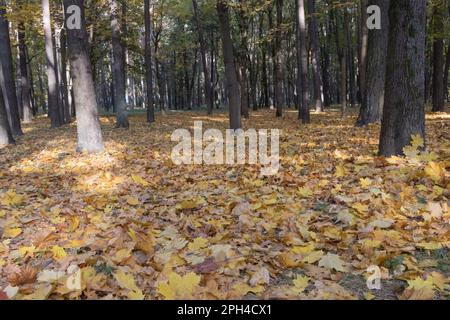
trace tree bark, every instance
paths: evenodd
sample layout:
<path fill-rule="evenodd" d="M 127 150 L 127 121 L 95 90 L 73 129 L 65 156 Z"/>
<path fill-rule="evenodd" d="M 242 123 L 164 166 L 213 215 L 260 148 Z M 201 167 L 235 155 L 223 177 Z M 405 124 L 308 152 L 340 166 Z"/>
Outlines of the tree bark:
<path fill-rule="evenodd" d="M 316 112 L 322 112 L 324 111 L 322 95 L 323 96 L 322 86 L 323 87 L 321 66 L 320 65 L 320 49 L 318 37 L 319 36 L 318 31 L 316 12 L 316 0 L 308 0 L 308 12 L 310 16 L 309 30 L 311 46 L 311 58 L 313 74 L 314 93 L 314 97 Z"/>
<path fill-rule="evenodd" d="M 123 20 L 121 16 L 122 11 L 120 6 L 125 4 L 120 4 L 118 0 L 110 0 L 111 15 L 112 43 L 113 59 L 112 64 L 112 68 L 114 88 L 114 100 L 116 115 L 116 127 L 129 129 L 129 123 L 127 111 L 126 101 L 125 66 L 125 51 L 122 36 Z"/>
<path fill-rule="evenodd" d="M 18 30 L 19 53 L 20 77 L 20 91 L 22 104 L 23 114 L 23 123 L 31 123 L 33 118 L 33 113 L 31 99 L 31 94 L 30 90 L 31 86 L 30 83 L 30 78 L 28 72 L 27 54 L 25 34 L 25 27 L 23 23 L 19 23 Z"/>
<path fill-rule="evenodd" d="M 1 56 L 0 65 L 0 86 L 3 91 L 4 99 L 4 104 L 8 115 L 8 119 L 12 133 L 16 136 L 21 136 L 23 133 L 21 128 L 18 104 L 16 93 L 16 88 L 14 76 L 14 71 L 9 32 L 9 23 L 6 17 L 6 1 L 0 0 L 0 58 Z"/>
<path fill-rule="evenodd" d="M 384 110 L 380 140 L 380 148 L 379 153 L 384 156 L 401 155 L 405 146 L 410 146 L 412 135 L 421 135 L 425 140 L 425 95 L 424 88 L 425 78 L 426 6 L 427 0 L 391 0 L 389 14 L 390 18 L 389 39 L 387 58 L 387 66 Z"/>
<path fill-rule="evenodd" d="M 367 24 L 367 20 L 368 16 L 367 11 L 368 6 L 371 5 L 370 0 L 360 0 L 360 42 L 359 65 L 359 89 L 361 100 L 363 99 L 364 94 L 366 91 L 367 64 L 368 58 L 367 56 L 368 52 L 368 44 L 369 32 Z M 387 29 L 382 28 L 384 31 L 384 33 L 387 33 Z M 384 15 L 381 19 L 385 19 Z"/>
<path fill-rule="evenodd" d="M 443 5 L 447 3 L 444 1 L 435 5 L 433 12 L 433 23 L 432 21 L 434 35 L 433 46 L 433 70 L 432 89 L 433 87 L 432 96 L 432 112 L 443 112 L 445 108 L 444 79 L 444 64 L 445 64 L 443 31 L 445 27 L 444 21 L 445 17 L 444 13 L 449 9 Z"/>
<path fill-rule="evenodd" d="M 297 93 L 299 109 L 299 119 L 305 124 L 310 123 L 309 93 L 308 82 L 308 58 L 306 46 L 306 30 L 305 7 L 305 0 L 296 0 L 296 9 L 297 13 L 296 18 L 297 28 L 297 61 L 298 73 L 297 88 Z"/>
<path fill-rule="evenodd" d="M 276 111 L 276 117 L 283 117 L 283 89 L 282 85 L 283 81 L 282 66 L 282 53 L 281 49 L 282 45 L 282 34 L 283 14 L 283 10 L 284 0 L 276 0 L 276 23 L 275 42 L 274 46 L 275 50 L 274 69 L 274 96 Z"/>
<path fill-rule="evenodd" d="M 356 126 L 365 126 L 370 124 L 379 122 L 381 120 L 385 96 L 386 61 L 387 49 L 389 38 L 389 4 L 390 0 L 371 0 L 368 5 L 376 5 L 380 7 L 381 11 L 381 30 L 374 29 L 369 31 L 368 46 L 367 54 L 366 83 L 362 92 L 362 103 L 358 120 Z"/>
<path fill-rule="evenodd" d="M 444 92 L 448 101 L 450 101 L 450 97 L 448 87 L 449 89 L 449 81 L 450 63 L 450 41 L 449 41 L 446 58 L 446 62 L 444 70 Z"/>
<path fill-rule="evenodd" d="M 152 56 L 152 19 L 150 10 L 151 6 L 150 0 L 144 0 L 144 8 L 145 30 L 145 59 L 146 81 L 146 94 L 147 116 L 147 122 L 151 123 L 155 122 L 154 93 L 153 86 Z"/>
<path fill-rule="evenodd" d="M 231 31 L 228 7 L 224 0 L 217 0 L 217 10 L 222 38 L 223 56 L 225 68 L 226 80 L 228 99 L 230 119 L 230 129 L 236 130 L 241 128 L 241 111 L 240 92 L 235 62 L 235 58 L 232 39 L 231 38 Z"/>
<path fill-rule="evenodd" d="M 1 87 L 0 88 L 0 146 L 10 145 L 15 143 L 10 126 L 7 113 L 4 102 L 4 98 Z"/>
<path fill-rule="evenodd" d="M 47 67 L 48 91 L 48 103 L 49 113 L 51 121 L 51 127 L 54 128 L 60 127 L 62 124 L 62 120 L 60 116 L 60 103 L 58 94 L 59 92 L 59 88 L 57 78 L 57 72 L 56 61 L 54 51 L 54 42 L 52 32 L 50 9 L 49 0 L 42 0 L 43 14 L 44 27 L 45 43 L 45 48 Z"/>
<path fill-rule="evenodd" d="M 102 135 L 98 117 L 97 103 L 90 59 L 88 51 L 87 34 L 85 28 L 84 5 L 84 0 L 64 0 L 64 5 L 65 9 L 72 5 L 77 5 L 81 10 L 81 29 L 67 29 L 68 41 L 68 50 L 71 74 L 73 82 L 73 90 L 76 110 L 78 139 L 77 151 L 81 152 L 96 153 L 104 150 Z"/>
<path fill-rule="evenodd" d="M 192 0 L 195 20 L 196 22 L 199 42 L 200 46 L 203 72 L 204 78 L 204 84 L 206 100 L 207 108 L 207 114 L 210 115 L 213 113 L 214 103 L 213 93 L 209 67 L 206 55 L 206 44 L 204 36 L 203 24 L 201 23 L 198 6 L 197 0 Z"/>
<path fill-rule="evenodd" d="M 68 124 L 72 122 L 71 115 L 71 111 L 70 113 L 71 108 L 68 88 L 67 69 L 67 30 L 63 28 L 60 32 L 60 46 L 61 68 L 60 76 L 61 82 L 61 88 L 63 108 L 64 123 Z"/>

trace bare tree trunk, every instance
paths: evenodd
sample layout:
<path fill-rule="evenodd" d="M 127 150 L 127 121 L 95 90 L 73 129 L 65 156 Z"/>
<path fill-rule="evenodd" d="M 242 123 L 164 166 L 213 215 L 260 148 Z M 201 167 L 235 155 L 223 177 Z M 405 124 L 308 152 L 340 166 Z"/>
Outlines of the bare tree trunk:
<path fill-rule="evenodd" d="M 62 126 L 62 120 L 60 116 L 60 112 L 59 89 L 57 78 L 57 72 L 56 61 L 54 53 L 54 42 L 52 32 L 50 10 L 49 0 L 42 0 L 43 14 L 44 27 L 45 41 L 45 47 L 47 66 L 48 90 L 48 103 L 49 113 L 51 120 L 51 124 L 52 128 L 56 128 Z"/>
<path fill-rule="evenodd" d="M 390 2 L 390 29 L 387 59 L 386 90 L 384 110 L 380 140 L 380 155 L 389 156 L 403 154 L 404 147 L 411 144 L 412 135 L 419 135 L 425 139 L 425 94 L 424 90 L 426 25 L 426 0 L 396 0 Z"/>
<path fill-rule="evenodd" d="M 433 47 L 433 73 L 432 86 L 433 90 L 432 95 L 433 112 L 443 112 L 445 108 L 444 79 L 444 69 L 445 59 L 443 31 L 445 27 L 444 21 L 447 10 L 446 1 L 441 1 L 441 3 L 437 3 L 434 8 L 432 22 L 434 36 Z"/>
<path fill-rule="evenodd" d="M 372 123 L 376 123 L 381 120 L 385 97 L 384 95 L 385 91 L 386 62 L 387 48 L 389 37 L 389 28 L 389 4 L 390 0 L 370 0 L 368 4 L 380 6 L 381 12 L 381 30 L 369 30 L 366 72 L 366 84 L 362 93 L 362 102 L 359 117 L 357 122 L 357 126 L 365 126 Z"/>
<path fill-rule="evenodd" d="M 3 92 L 5 109 L 6 109 L 11 130 L 14 136 L 19 136 L 23 135 L 20 122 L 20 118 L 18 104 L 16 93 L 16 87 L 15 83 L 13 61 L 10 42 L 9 31 L 9 23 L 6 17 L 6 3 L 4 0 L 0 0 L 0 58 L 1 56 L 0 65 L 0 86 Z"/>
<path fill-rule="evenodd" d="M 299 75 L 298 73 L 297 88 L 297 94 L 299 101 L 298 103 L 299 107 L 299 119 L 301 119 L 304 124 L 310 123 L 309 93 L 308 82 L 308 59 L 306 45 L 306 30 L 305 7 L 305 0 L 296 0 L 296 9 L 297 13 L 296 17 L 297 27 L 297 64 Z"/>
<path fill-rule="evenodd" d="M 231 31 L 228 7 L 224 0 L 217 0 L 217 9 L 222 37 L 223 56 L 225 68 L 227 88 L 228 99 L 230 118 L 230 129 L 236 130 L 241 128 L 241 114 L 240 93 L 235 62 L 235 58 L 231 36 Z"/>
<path fill-rule="evenodd" d="M 283 91 L 282 84 L 283 80 L 282 67 L 282 53 L 281 49 L 282 45 L 282 30 L 281 30 L 283 22 L 283 8 L 284 0 L 276 0 L 276 25 L 275 42 L 274 46 L 275 50 L 274 69 L 274 96 L 276 111 L 276 117 L 283 117 Z"/>
<path fill-rule="evenodd" d="M 19 56 L 20 74 L 20 91 L 22 104 L 23 114 L 23 123 L 31 123 L 33 118 L 33 113 L 31 99 L 30 86 L 31 88 L 30 81 L 28 71 L 27 54 L 25 34 L 25 28 L 23 23 L 20 23 L 18 27 Z"/>
<path fill-rule="evenodd" d="M 146 81 L 146 88 L 147 92 L 146 96 L 147 114 L 147 122 L 151 123 L 155 122 L 154 97 L 153 82 L 152 59 L 152 19 L 150 10 L 151 6 L 150 0 L 145 0 L 144 3 L 145 34 L 145 59 Z"/>
<path fill-rule="evenodd" d="M 1 87 L 0 88 L 0 146 L 9 145 L 9 144 L 13 144 L 15 143 L 11 130 L 4 102 L 4 98 Z"/>
<path fill-rule="evenodd" d="M 320 63 L 320 48 L 318 38 L 318 30 L 316 13 L 316 0 L 308 0 L 308 12 L 310 16 L 309 30 L 311 46 L 311 58 L 313 73 L 314 92 L 314 96 L 316 112 L 323 112 L 324 110 L 322 96 L 323 96 L 322 85 L 323 87 L 322 78 L 322 73 Z"/>
<path fill-rule="evenodd" d="M 84 5 L 84 0 L 64 0 L 65 9 L 72 5 L 77 5 L 81 10 L 81 29 L 68 29 L 68 50 L 71 67 L 70 69 L 73 81 L 73 88 L 77 120 L 78 143 L 77 148 L 77 152 L 83 152 L 94 153 L 103 151 L 104 147 L 101 130 L 98 118 L 98 114 L 96 96 L 90 59 L 88 52 L 87 35 L 85 28 Z"/>
<path fill-rule="evenodd" d="M 444 70 L 444 92 L 448 101 L 450 101 L 450 97 L 448 87 L 449 89 L 449 81 L 450 63 L 450 41 L 449 41 L 446 58 L 446 62 Z"/>
<path fill-rule="evenodd" d="M 112 35 L 112 47 L 113 55 L 112 68 L 114 88 L 114 100 L 116 115 L 116 127 L 129 129 L 129 125 L 126 102 L 125 66 L 125 51 L 122 37 L 123 23 L 121 15 L 122 11 L 120 6 L 125 4 L 120 4 L 118 0 L 110 0 L 111 15 L 112 17 L 111 21 Z"/>
<path fill-rule="evenodd" d="M 214 103 L 212 86 L 209 68 L 207 59 L 206 54 L 206 44 L 204 36 L 203 26 L 200 19 L 198 5 L 197 0 L 192 0 L 193 4 L 194 12 L 194 16 L 196 21 L 201 52 L 202 66 L 203 70 L 204 80 L 205 94 L 206 96 L 207 112 L 209 116 L 213 113 Z"/>
<path fill-rule="evenodd" d="M 360 0 L 360 42 L 359 65 L 359 80 L 360 96 L 362 101 L 365 92 L 366 92 L 367 63 L 368 59 L 367 55 L 368 53 L 368 44 L 369 32 L 367 24 L 367 20 L 368 16 L 367 13 L 367 9 L 369 4 L 369 0 Z M 388 29 L 383 29 L 386 34 Z M 385 19 L 384 15 L 381 19 Z"/>
<path fill-rule="evenodd" d="M 61 68 L 60 74 L 61 84 L 61 89 L 63 98 L 62 103 L 63 101 L 63 108 L 64 122 L 68 124 L 72 121 L 70 109 L 71 109 L 68 87 L 67 72 L 67 42 L 66 29 L 62 28 L 60 32 L 60 46 Z"/>

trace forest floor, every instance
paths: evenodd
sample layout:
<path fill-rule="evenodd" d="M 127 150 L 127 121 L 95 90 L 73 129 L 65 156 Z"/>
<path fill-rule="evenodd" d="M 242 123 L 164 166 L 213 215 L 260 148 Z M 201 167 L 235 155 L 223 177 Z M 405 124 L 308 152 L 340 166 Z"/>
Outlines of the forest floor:
<path fill-rule="evenodd" d="M 385 159 L 376 156 L 380 126 L 374 125 L 367 129 L 354 128 L 355 116 L 340 119 L 336 111 L 313 116 L 313 125 L 301 126 L 292 110 L 282 119 L 275 119 L 272 112 L 257 112 L 244 122 L 245 128 L 281 128 L 281 169 L 276 176 L 262 178 L 258 165 L 226 166 L 173 165 L 170 156 L 175 142 L 170 142 L 173 129 L 192 128 L 194 121 L 203 121 L 203 128 L 227 129 L 228 121 L 225 114 L 208 117 L 199 113 L 173 113 L 158 117 L 157 123 L 148 127 L 143 116 L 132 116 L 130 131 L 113 129 L 114 118 L 102 117 L 102 122 L 106 151 L 98 155 L 76 154 L 76 125 L 54 130 L 48 129 L 48 119 L 39 119 L 25 128 L 26 135 L 18 140 L 18 145 L 0 150 L 0 299 L 193 299 L 450 299 L 450 115 L 427 115 L 428 152 L 419 152 L 420 139 L 414 139 L 406 157 Z M 366 284 L 370 266 L 378 266 L 381 273 L 381 290 L 369 290 Z M 77 284 L 77 270 L 74 266 L 81 268 L 81 282 Z"/>

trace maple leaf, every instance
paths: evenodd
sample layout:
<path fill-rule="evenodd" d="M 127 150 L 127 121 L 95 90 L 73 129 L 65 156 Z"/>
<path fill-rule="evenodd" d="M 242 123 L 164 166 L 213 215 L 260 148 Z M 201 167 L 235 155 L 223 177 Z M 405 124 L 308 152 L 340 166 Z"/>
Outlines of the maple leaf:
<path fill-rule="evenodd" d="M 425 172 L 427 176 L 428 176 L 435 182 L 439 182 L 445 175 L 445 167 L 442 165 L 438 163 L 434 162 L 430 162 L 425 168 Z"/>
<path fill-rule="evenodd" d="M 312 196 L 313 195 L 313 191 L 311 189 L 307 188 L 299 188 L 298 192 L 297 192 L 299 196 L 301 196 L 303 198 L 308 198 Z"/>
<path fill-rule="evenodd" d="M 189 243 L 188 248 L 193 251 L 196 251 L 205 248 L 208 242 L 208 240 L 203 238 L 195 238 L 193 242 Z"/>
<path fill-rule="evenodd" d="M 132 178 L 134 182 L 144 187 L 146 187 L 150 185 L 149 183 L 140 176 L 138 175 L 132 174 Z"/>
<path fill-rule="evenodd" d="M 294 287 L 290 288 L 297 294 L 300 294 L 304 292 L 308 286 L 309 284 L 310 278 L 306 276 L 297 276 L 293 281 Z"/>
<path fill-rule="evenodd" d="M 58 246 L 53 246 L 51 250 L 53 254 L 53 258 L 56 260 L 60 260 L 65 258 L 67 255 L 66 251 L 62 247 Z"/>
<path fill-rule="evenodd" d="M 348 268 L 345 266 L 345 262 L 341 260 L 341 259 L 338 255 L 329 253 L 327 255 L 321 258 L 319 262 L 319 266 L 322 267 L 332 270 L 333 269 L 340 272 L 347 272 Z"/>
<path fill-rule="evenodd" d="M 121 288 L 129 290 L 127 294 L 128 298 L 132 300 L 142 300 L 146 297 L 145 296 L 136 284 L 134 276 L 131 274 L 119 269 L 115 274 L 114 272 L 114 277 Z"/>
<path fill-rule="evenodd" d="M 192 272 L 185 275 L 181 276 L 174 272 L 171 272 L 168 277 L 168 281 L 166 282 L 159 283 L 158 288 L 158 293 L 162 295 L 166 299 L 170 300 L 179 299 L 192 299 L 194 295 L 194 291 L 198 288 L 201 278 L 200 276 Z"/>
<path fill-rule="evenodd" d="M 1 204 L 5 206 L 18 206 L 22 204 L 25 198 L 22 195 L 18 195 L 17 193 L 12 190 L 8 190 L 3 196 L 1 200 L 0 201 Z"/>
<path fill-rule="evenodd" d="M 120 263 L 127 259 L 131 256 L 131 250 L 129 249 L 122 249 L 118 251 L 117 251 L 114 256 L 113 259 L 115 262 Z"/>
<path fill-rule="evenodd" d="M 3 235 L 6 238 L 15 238 L 19 236 L 22 232 L 22 229 L 19 227 L 15 227 L 17 228 L 8 228 L 4 230 Z"/>

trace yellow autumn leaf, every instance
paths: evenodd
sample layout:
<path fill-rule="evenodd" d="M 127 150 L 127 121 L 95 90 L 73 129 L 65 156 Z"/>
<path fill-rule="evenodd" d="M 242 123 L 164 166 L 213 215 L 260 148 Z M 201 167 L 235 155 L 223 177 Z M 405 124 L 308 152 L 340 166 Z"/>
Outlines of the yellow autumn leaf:
<path fill-rule="evenodd" d="M 445 174 L 445 167 L 441 164 L 434 162 L 430 162 L 425 168 L 425 172 L 427 176 L 431 178 L 433 181 L 437 182 L 444 178 Z"/>
<path fill-rule="evenodd" d="M 314 251 L 302 259 L 302 263 L 313 264 L 320 260 L 321 260 L 322 256 L 323 258 L 324 252 L 322 251 Z"/>
<path fill-rule="evenodd" d="M 304 292 L 308 286 L 309 284 L 310 278 L 306 276 L 297 276 L 296 279 L 293 280 L 294 287 L 291 287 L 291 291 L 292 289 L 296 294 L 300 294 Z"/>
<path fill-rule="evenodd" d="M 423 148 L 425 146 L 425 142 L 423 138 L 420 134 L 415 134 L 417 135 L 413 135 L 412 138 L 411 146 L 415 149 Z"/>
<path fill-rule="evenodd" d="M 80 222 L 80 218 L 77 216 L 70 216 L 69 219 L 69 231 L 72 232 L 79 228 Z"/>
<path fill-rule="evenodd" d="M 335 175 L 336 177 L 341 178 L 346 176 L 346 171 L 344 167 L 342 166 L 337 166 L 336 168 Z"/>
<path fill-rule="evenodd" d="M 357 203 L 353 205 L 352 204 L 352 208 L 358 212 L 359 214 L 363 214 L 363 215 L 367 213 L 369 209 L 370 208 L 366 205 L 359 203 Z"/>
<path fill-rule="evenodd" d="M 176 205 L 176 209 L 179 210 L 190 210 L 194 209 L 199 205 L 199 201 L 196 199 L 192 200 L 186 200 L 182 201 Z"/>
<path fill-rule="evenodd" d="M 3 196 L 0 202 L 2 205 L 7 206 L 18 206 L 22 204 L 24 200 L 24 196 L 20 195 L 19 195 L 14 191 L 12 190 L 8 190 Z"/>
<path fill-rule="evenodd" d="M 137 290 L 139 291 L 129 291 L 127 295 L 128 299 L 130 300 L 134 300 L 138 301 L 146 299 L 145 298 L 145 296 L 141 290 Z"/>
<path fill-rule="evenodd" d="M 201 278 L 200 276 L 194 273 L 189 273 L 184 276 L 181 276 L 174 272 L 171 272 L 168 277 L 168 281 L 159 283 L 158 288 L 158 293 L 168 300 L 179 299 L 192 299 L 194 296 L 194 292 L 197 288 L 200 282 Z"/>
<path fill-rule="evenodd" d="M 149 183 L 140 176 L 138 175 L 132 174 L 132 178 L 134 182 L 144 187 L 146 187 L 150 185 Z"/>
<path fill-rule="evenodd" d="M 8 238 L 16 238 L 18 236 L 22 233 L 22 229 L 19 227 L 15 228 L 9 228 L 5 229 L 3 233 L 3 237 Z"/>
<path fill-rule="evenodd" d="M 340 272 L 345 272 L 349 271 L 345 264 L 338 255 L 329 253 L 326 256 L 322 257 L 320 261 L 319 262 L 319 266 L 322 267 L 332 270 L 333 269 Z"/>
<path fill-rule="evenodd" d="M 253 287 L 252 287 L 245 283 L 237 283 L 232 287 L 234 292 L 240 296 L 244 296 L 251 292 L 256 293 L 256 294 L 264 292 L 264 287 L 260 285 Z"/>
<path fill-rule="evenodd" d="M 140 204 L 140 202 L 136 197 L 128 196 L 126 197 L 126 201 L 129 205 L 134 206 L 136 206 Z"/>
<path fill-rule="evenodd" d="M 129 249 L 122 249 L 118 251 L 117 251 L 115 255 L 114 256 L 113 260 L 118 263 L 122 262 L 127 259 L 131 256 L 131 250 Z"/>
<path fill-rule="evenodd" d="M 437 242 L 423 242 L 419 243 L 416 243 L 416 247 L 421 248 L 427 250 L 433 251 L 434 250 L 438 250 L 442 248 L 442 244 L 441 244 Z"/>
<path fill-rule="evenodd" d="M 114 273 L 114 277 L 121 288 L 131 290 L 129 291 L 139 292 L 140 290 L 137 286 L 133 275 L 124 271 L 120 269 Z"/>
<path fill-rule="evenodd" d="M 199 238 L 201 237 L 194 239 L 194 241 L 190 243 L 189 244 L 188 246 L 189 250 L 194 251 L 196 251 L 205 248 L 208 242 L 208 240 L 203 238 Z"/>
<path fill-rule="evenodd" d="M 56 260 L 60 260 L 65 258 L 67 255 L 66 251 L 62 247 L 55 245 L 57 246 L 53 246 L 51 250 L 53 254 L 53 258 Z"/>
<path fill-rule="evenodd" d="M 360 183 L 362 187 L 363 188 L 367 188 L 372 185 L 373 181 L 371 179 L 367 178 L 362 178 L 360 179 Z"/>
<path fill-rule="evenodd" d="M 297 194 L 303 198 L 308 198 L 312 196 L 313 195 L 313 191 L 310 189 L 305 187 L 303 188 L 299 188 Z"/>
<path fill-rule="evenodd" d="M 36 251 L 36 247 L 34 245 L 32 246 L 24 246 L 19 248 L 19 253 L 20 253 L 22 257 L 29 255 L 29 256 L 33 256 Z"/>

